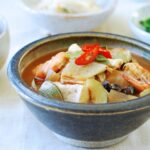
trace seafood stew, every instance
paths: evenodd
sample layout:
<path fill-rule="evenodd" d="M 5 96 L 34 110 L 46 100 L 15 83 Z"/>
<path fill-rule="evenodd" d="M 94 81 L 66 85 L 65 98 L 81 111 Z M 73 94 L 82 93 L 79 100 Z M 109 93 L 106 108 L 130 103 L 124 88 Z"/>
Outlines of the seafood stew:
<path fill-rule="evenodd" d="M 150 70 L 149 66 L 150 62 L 142 58 L 131 53 L 130 50 L 123 48 L 113 48 L 101 47 L 100 44 L 94 43 L 96 44 L 85 44 L 80 46 L 77 44 L 72 44 L 66 51 L 62 51 L 58 53 L 52 54 L 47 55 L 38 59 L 32 63 L 23 71 L 22 76 L 23 80 L 35 91 L 46 97 L 51 98 L 58 99 L 64 101 L 76 103 L 91 103 L 95 104 L 100 103 L 108 103 L 125 101 L 135 99 L 141 96 L 146 95 L 150 93 Z"/>

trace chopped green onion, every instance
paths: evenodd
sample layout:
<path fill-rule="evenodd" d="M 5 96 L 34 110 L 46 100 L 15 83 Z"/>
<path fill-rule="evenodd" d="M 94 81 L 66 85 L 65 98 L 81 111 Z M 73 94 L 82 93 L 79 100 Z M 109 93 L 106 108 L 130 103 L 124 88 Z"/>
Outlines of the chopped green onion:
<path fill-rule="evenodd" d="M 67 57 L 71 59 L 73 59 L 78 58 L 82 53 L 83 55 L 83 51 L 77 51 L 73 53 L 67 53 Z"/>
<path fill-rule="evenodd" d="M 96 61 L 105 63 L 106 64 L 110 63 L 109 62 L 109 60 L 105 57 L 103 55 L 99 55 L 96 57 Z"/>

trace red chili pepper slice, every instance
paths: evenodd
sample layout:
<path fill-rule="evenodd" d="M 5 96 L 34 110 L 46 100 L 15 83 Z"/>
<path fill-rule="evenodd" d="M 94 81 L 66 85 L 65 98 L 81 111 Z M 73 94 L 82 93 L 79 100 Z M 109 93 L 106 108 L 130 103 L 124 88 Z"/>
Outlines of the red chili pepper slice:
<path fill-rule="evenodd" d="M 82 50 L 85 52 L 89 52 L 96 48 L 100 49 L 99 50 L 99 54 L 100 54 L 107 58 L 112 58 L 111 53 L 107 50 L 103 48 L 101 48 L 99 44 L 86 44 L 82 46 Z"/>
<path fill-rule="evenodd" d="M 102 55 L 107 58 L 112 58 L 111 53 L 107 50 L 103 48 L 101 48 L 99 44 L 86 44 L 82 46 L 82 50 L 86 53 L 83 54 L 75 60 L 75 63 L 78 65 L 86 65 L 93 62 L 96 58 L 98 54 Z"/>
<path fill-rule="evenodd" d="M 102 48 L 99 48 L 99 54 L 100 54 L 107 58 L 112 58 L 111 53 L 109 51 Z"/>
<path fill-rule="evenodd" d="M 77 65 L 86 65 L 92 63 L 96 58 L 98 54 L 99 49 L 98 48 L 94 48 L 94 49 L 88 52 L 86 52 L 76 59 L 75 62 Z"/>
<path fill-rule="evenodd" d="M 89 52 L 96 48 L 99 48 L 101 46 L 98 44 L 86 44 L 82 46 L 82 50 L 85 52 Z"/>

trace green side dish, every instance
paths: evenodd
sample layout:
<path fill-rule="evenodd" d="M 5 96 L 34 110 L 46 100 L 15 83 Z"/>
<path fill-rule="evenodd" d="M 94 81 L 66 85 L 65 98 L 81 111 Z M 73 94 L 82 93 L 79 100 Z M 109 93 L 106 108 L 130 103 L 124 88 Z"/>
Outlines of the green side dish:
<path fill-rule="evenodd" d="M 150 17 L 146 19 L 140 21 L 140 24 L 144 27 L 145 31 L 150 33 Z"/>

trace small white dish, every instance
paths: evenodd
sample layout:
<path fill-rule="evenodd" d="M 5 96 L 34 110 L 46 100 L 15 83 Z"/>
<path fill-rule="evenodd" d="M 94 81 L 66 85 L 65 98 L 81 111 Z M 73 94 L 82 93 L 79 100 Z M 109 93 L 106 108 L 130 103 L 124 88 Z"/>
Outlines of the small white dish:
<path fill-rule="evenodd" d="M 102 24 L 112 13 L 114 10 L 117 4 L 117 0 L 97 0 L 97 3 L 100 8 L 100 10 L 96 12 L 75 14 L 54 13 L 52 13 L 44 11 L 40 11 L 33 8 L 42 0 L 22 0 L 22 5 L 23 7 L 36 24 L 43 28 L 47 30 L 51 33 L 53 34 L 71 32 L 90 31 L 91 31 Z"/>
<path fill-rule="evenodd" d="M 145 5 L 139 8 L 133 12 L 129 20 L 129 25 L 131 30 L 134 35 L 135 38 L 139 39 L 144 42 L 150 44 L 150 33 L 145 31 L 143 27 L 142 26 L 141 24 L 140 26 L 140 21 L 144 19 L 150 18 L 150 4 L 146 4 L 148 5 Z"/>
<path fill-rule="evenodd" d="M 7 58 L 9 49 L 9 35 L 8 26 L 6 20 L 2 17 L 0 15 L 0 70 L 2 68 Z"/>

